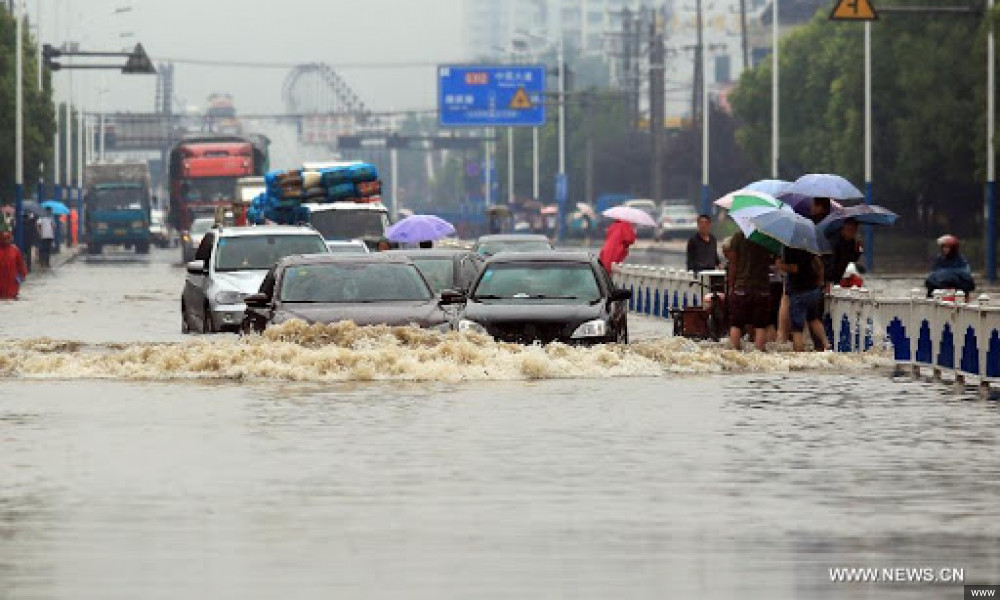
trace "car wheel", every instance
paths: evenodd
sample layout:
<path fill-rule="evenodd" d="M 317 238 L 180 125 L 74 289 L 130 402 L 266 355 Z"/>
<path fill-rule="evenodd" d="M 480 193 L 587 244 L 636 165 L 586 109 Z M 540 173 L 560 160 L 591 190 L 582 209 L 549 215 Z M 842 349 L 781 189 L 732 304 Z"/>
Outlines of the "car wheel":
<path fill-rule="evenodd" d="M 215 328 L 211 312 L 210 307 L 207 303 L 204 308 L 204 314 L 202 322 L 201 333 L 204 334 L 215 333 Z"/>
<path fill-rule="evenodd" d="M 181 308 L 181 334 L 189 334 L 191 331 L 189 320 L 186 307 L 182 301 Z"/>
<path fill-rule="evenodd" d="M 629 343 L 628 325 L 626 321 L 619 329 L 617 336 L 616 343 L 625 345 Z"/>

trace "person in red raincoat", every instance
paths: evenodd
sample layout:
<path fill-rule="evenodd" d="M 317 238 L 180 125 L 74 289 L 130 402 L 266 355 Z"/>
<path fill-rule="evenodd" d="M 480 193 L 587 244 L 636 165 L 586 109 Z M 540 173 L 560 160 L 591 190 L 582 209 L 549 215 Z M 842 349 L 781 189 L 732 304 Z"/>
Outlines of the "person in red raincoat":
<path fill-rule="evenodd" d="M 608 227 L 606 239 L 599 256 L 599 261 L 610 274 L 613 264 L 623 262 L 628 255 L 629 247 L 636 242 L 636 233 L 633 225 L 623 221 L 617 221 Z"/>
<path fill-rule="evenodd" d="M 20 282 L 27 276 L 27 269 L 20 251 L 12 242 L 12 234 L 3 230 L 0 234 L 0 299 L 17 299 L 18 295 Z"/>

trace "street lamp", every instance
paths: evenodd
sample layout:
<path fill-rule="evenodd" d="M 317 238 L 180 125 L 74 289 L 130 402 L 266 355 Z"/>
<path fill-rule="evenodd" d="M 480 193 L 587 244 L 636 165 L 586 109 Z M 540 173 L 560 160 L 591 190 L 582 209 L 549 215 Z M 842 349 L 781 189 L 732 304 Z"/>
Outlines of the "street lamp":
<path fill-rule="evenodd" d="M 545 36 L 520 30 L 516 33 L 522 36 L 539 40 L 551 45 L 555 45 L 557 52 L 558 74 L 558 170 L 556 177 L 556 198 L 559 210 L 557 226 L 557 240 L 562 241 L 564 234 L 564 228 L 566 197 L 568 190 L 568 182 L 566 176 L 565 153 L 565 73 L 566 69 L 564 53 L 564 38 L 561 26 L 558 40 L 554 41 Z M 537 144 L 536 142 L 535 163 L 534 167 L 537 172 Z"/>

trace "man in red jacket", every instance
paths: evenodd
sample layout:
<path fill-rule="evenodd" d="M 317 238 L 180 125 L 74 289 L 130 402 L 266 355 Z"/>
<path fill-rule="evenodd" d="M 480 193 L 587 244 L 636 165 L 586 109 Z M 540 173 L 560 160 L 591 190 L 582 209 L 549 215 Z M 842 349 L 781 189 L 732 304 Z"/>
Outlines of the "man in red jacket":
<path fill-rule="evenodd" d="M 622 221 L 617 221 L 608 227 L 606 239 L 599 256 L 599 261 L 610 274 L 611 272 L 612 264 L 624 262 L 628 255 L 629 247 L 635 243 L 636 239 L 636 233 L 634 227 L 629 223 Z"/>
<path fill-rule="evenodd" d="M 0 234 L 0 299 L 17 299 L 19 291 L 20 282 L 27 276 L 27 269 L 20 251 L 12 242 L 12 234 L 3 230 Z"/>

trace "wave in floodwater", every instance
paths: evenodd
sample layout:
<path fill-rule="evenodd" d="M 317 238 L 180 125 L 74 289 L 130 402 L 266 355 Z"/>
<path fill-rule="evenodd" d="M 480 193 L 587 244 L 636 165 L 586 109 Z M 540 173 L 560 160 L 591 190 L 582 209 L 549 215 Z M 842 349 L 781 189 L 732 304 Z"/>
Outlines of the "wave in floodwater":
<path fill-rule="evenodd" d="M 677 374 L 756 373 L 820 370 L 836 372 L 871 370 L 893 365 L 892 360 L 882 353 L 850 354 L 735 351 L 719 345 L 672 337 L 621 345 L 579 347 L 556 344 L 545 346 L 526 346 L 497 342 L 483 335 L 451 333 L 445 334 L 409 327 L 359 327 L 349 322 L 327 325 L 311 325 L 296 320 L 267 330 L 262 336 L 193 339 L 177 343 L 90 344 L 44 338 L 0 341 L 0 378 L 32 378 L 154 380 L 180 379 L 322 381 L 455 381 L 633 377 Z"/>

